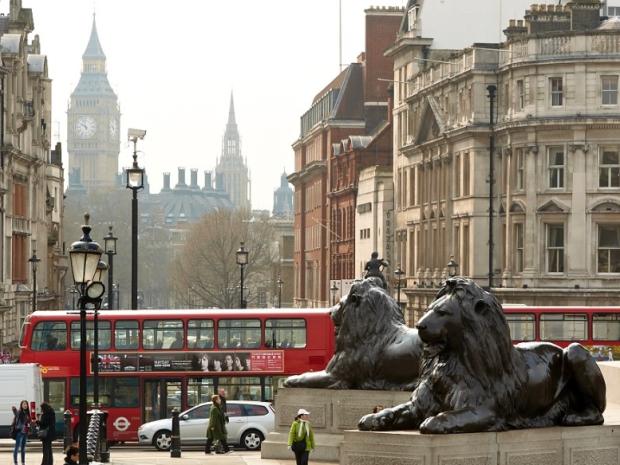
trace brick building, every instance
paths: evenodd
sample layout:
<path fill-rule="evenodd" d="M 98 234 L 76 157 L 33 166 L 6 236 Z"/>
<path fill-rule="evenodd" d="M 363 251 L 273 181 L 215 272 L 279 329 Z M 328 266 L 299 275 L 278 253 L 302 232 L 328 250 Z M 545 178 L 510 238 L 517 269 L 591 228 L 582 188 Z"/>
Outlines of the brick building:
<path fill-rule="evenodd" d="M 288 177 L 295 188 L 295 237 L 294 260 L 295 280 L 294 293 L 296 306 L 313 307 L 328 305 L 329 299 L 330 279 L 345 280 L 355 277 L 354 227 L 356 187 L 360 170 L 364 167 L 380 163 L 389 163 L 391 131 L 388 122 L 388 81 L 392 76 L 393 59 L 384 57 L 384 51 L 392 44 L 403 14 L 401 8 L 379 7 L 366 10 L 366 38 L 365 51 L 358 57 L 358 61 L 348 66 L 314 98 L 311 108 L 302 116 L 300 137 L 293 145 L 295 156 L 295 172 Z"/>

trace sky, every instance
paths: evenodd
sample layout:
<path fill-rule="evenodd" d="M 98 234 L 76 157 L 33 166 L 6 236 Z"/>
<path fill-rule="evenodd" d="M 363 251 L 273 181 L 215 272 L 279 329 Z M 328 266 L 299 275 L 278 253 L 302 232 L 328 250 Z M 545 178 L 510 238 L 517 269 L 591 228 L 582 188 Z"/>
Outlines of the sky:
<path fill-rule="evenodd" d="M 294 169 L 292 145 L 299 135 L 299 117 L 310 108 L 313 96 L 339 73 L 339 0 L 220 0 L 22 0 L 24 8 L 33 8 L 35 33 L 40 35 L 42 53 L 48 56 L 49 75 L 53 82 L 53 142 L 62 141 L 64 162 L 67 167 L 66 112 L 70 96 L 80 77 L 82 55 L 87 45 L 95 10 L 100 41 L 107 58 L 108 79 L 119 98 L 121 109 L 121 150 L 118 167 L 131 165 L 131 151 L 126 137 L 128 127 L 148 130 L 145 139 L 139 142 L 139 163 L 147 169 L 152 192 L 159 192 L 163 183 L 162 172 L 171 172 L 171 184 L 176 184 L 178 167 L 199 169 L 199 184 L 203 181 L 202 171 L 215 169 L 228 116 L 230 93 L 234 93 L 236 118 L 252 180 L 252 208 L 272 210 L 274 190 L 278 187 L 283 170 L 289 173 Z M 441 47 L 463 47 L 475 42 L 498 41 L 500 11 L 504 27 L 509 18 L 519 18 L 532 0 L 425 0 L 424 36 L 434 35 Z M 370 6 L 405 6 L 407 0 L 342 0 L 342 63 L 352 63 L 364 48 L 364 9 Z M 0 12 L 8 12 L 9 0 L 0 0 Z"/>

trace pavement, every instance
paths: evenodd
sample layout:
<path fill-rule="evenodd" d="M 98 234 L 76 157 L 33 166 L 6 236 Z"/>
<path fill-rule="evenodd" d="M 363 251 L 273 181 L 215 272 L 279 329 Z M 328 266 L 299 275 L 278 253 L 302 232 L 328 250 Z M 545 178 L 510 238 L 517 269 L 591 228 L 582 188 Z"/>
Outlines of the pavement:
<path fill-rule="evenodd" d="M 144 448 L 136 446 L 121 446 L 111 448 L 109 465 L 168 465 L 172 464 L 205 465 L 296 465 L 291 452 L 291 460 L 283 460 L 261 459 L 260 452 L 251 452 L 243 450 L 235 450 L 227 454 L 211 454 L 207 456 L 204 452 L 195 448 L 187 451 L 183 450 L 180 458 L 171 458 L 170 453 L 157 451 L 152 448 Z M 26 465 L 40 465 L 42 456 L 40 445 L 35 443 L 28 443 L 26 450 Z M 2 439 L 0 443 L 0 465 L 12 465 L 12 447 L 13 441 Z M 61 465 L 65 462 L 61 443 L 57 441 L 54 445 L 54 465 Z M 329 465 L 322 461 L 321 465 Z M 313 463 L 312 456 L 309 463 Z M 90 465 L 97 465 L 92 461 Z"/>

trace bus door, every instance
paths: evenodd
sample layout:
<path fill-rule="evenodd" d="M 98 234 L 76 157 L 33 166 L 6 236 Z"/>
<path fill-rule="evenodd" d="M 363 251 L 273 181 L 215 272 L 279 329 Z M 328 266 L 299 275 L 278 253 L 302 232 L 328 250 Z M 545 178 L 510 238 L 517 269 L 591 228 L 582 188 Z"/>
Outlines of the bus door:
<path fill-rule="evenodd" d="M 63 415 L 69 404 L 65 404 L 66 390 L 66 381 L 64 378 L 52 379 L 47 378 L 43 380 L 43 397 L 55 411 L 56 425 L 55 423 L 56 431 L 59 435 L 64 434 L 64 419 Z M 41 405 L 37 405 L 38 411 Z"/>
<path fill-rule="evenodd" d="M 165 378 L 163 379 L 145 379 L 143 383 L 143 423 L 171 417 L 173 408 L 177 408 L 180 412 L 182 405 L 182 383 L 180 378 Z"/>

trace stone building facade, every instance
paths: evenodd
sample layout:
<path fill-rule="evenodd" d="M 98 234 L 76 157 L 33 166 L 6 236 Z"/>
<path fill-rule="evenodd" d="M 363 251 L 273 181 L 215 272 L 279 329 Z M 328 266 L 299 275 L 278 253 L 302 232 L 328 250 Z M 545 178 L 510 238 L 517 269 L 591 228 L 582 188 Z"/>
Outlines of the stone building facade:
<path fill-rule="evenodd" d="M 402 8 L 379 7 L 366 10 L 366 36 L 365 51 L 358 57 L 358 61 L 348 66 L 314 98 L 311 108 L 302 116 L 300 136 L 293 146 L 295 157 L 295 172 L 288 177 L 295 188 L 294 206 L 295 210 L 295 306 L 316 307 L 330 305 L 330 288 L 336 283 L 341 291 L 345 283 L 355 277 L 354 227 L 357 180 L 361 169 L 374 164 L 389 164 L 390 144 L 388 117 L 388 84 L 392 71 L 392 60 L 383 56 L 383 52 L 392 42 L 403 12 Z M 374 150 L 366 150 L 372 142 Z"/>
<path fill-rule="evenodd" d="M 395 60 L 394 165 L 396 223 L 395 258 L 406 272 L 410 322 L 417 319 L 446 275 L 445 265 L 452 255 L 460 265 L 459 272 L 486 285 L 489 281 L 489 155 L 490 129 L 489 86 L 497 88 L 494 124 L 493 264 L 491 269 L 493 289 L 503 301 L 533 304 L 616 304 L 620 291 L 616 283 L 620 272 L 620 108 L 618 104 L 618 81 L 620 74 L 620 21 L 614 18 L 601 22 L 598 0 L 575 0 L 566 5 L 533 5 L 522 20 L 512 21 L 505 31 L 506 41 L 501 44 L 476 44 L 462 51 L 432 49 L 432 38 L 417 37 L 415 23 L 423 18 L 423 12 L 415 0 L 409 2 L 397 41 L 387 53 Z"/>
<path fill-rule="evenodd" d="M 374 166 L 361 170 L 359 178 L 356 203 L 355 224 L 355 254 L 356 276 L 363 276 L 366 262 L 370 259 L 372 252 L 376 252 L 391 265 L 384 273 L 388 280 L 393 274 L 395 267 L 393 256 L 394 230 L 393 183 L 393 175 L 391 166 Z"/>
<path fill-rule="evenodd" d="M 18 342 L 23 320 L 33 309 L 33 276 L 31 264 L 28 260 L 35 254 L 40 260 L 37 267 L 37 309 L 55 309 L 62 308 L 64 290 L 62 282 L 68 264 L 62 233 L 63 211 L 63 174 L 60 143 L 51 151 L 51 81 L 48 76 L 47 57 L 41 54 L 39 36 L 30 37 L 34 27 L 32 9 L 22 8 L 22 0 L 11 0 L 9 14 L 0 16 L 0 44 L 2 63 L 0 77 L 4 98 L 0 107 L 0 229 L 2 236 L 0 247 L 0 347 L 4 361 L 9 353 L 14 361 L 18 353 Z"/>

